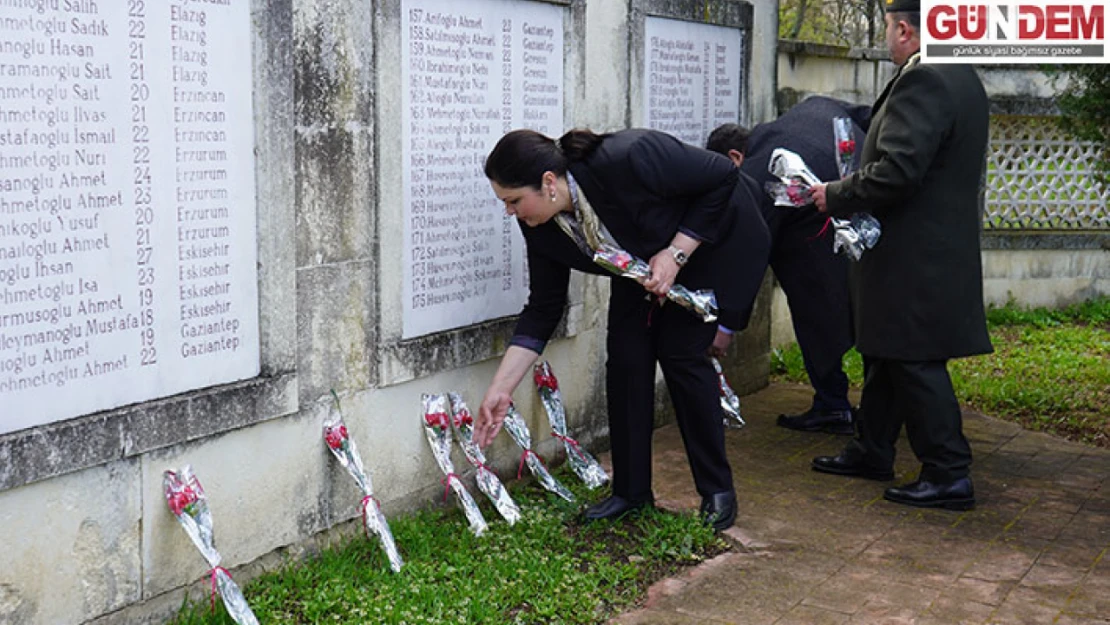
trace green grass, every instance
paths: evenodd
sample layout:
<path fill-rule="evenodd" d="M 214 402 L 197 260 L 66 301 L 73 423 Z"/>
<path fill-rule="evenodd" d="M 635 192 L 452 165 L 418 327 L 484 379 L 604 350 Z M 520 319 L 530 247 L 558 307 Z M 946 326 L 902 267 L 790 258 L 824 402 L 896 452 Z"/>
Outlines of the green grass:
<path fill-rule="evenodd" d="M 482 509 L 491 528 L 481 537 L 471 535 L 460 512 L 442 507 L 391 520 L 391 527 L 406 563 L 399 575 L 391 573 L 378 543 L 362 536 L 342 542 L 307 561 L 293 563 L 248 583 L 244 593 L 261 623 L 442 624 L 598 624 L 640 600 L 651 582 L 727 549 L 727 545 L 693 515 L 678 515 L 654 509 L 616 523 L 579 524 L 579 508 L 544 492 L 533 482 L 514 489 L 514 498 L 522 509 L 522 520 L 510 528 L 480 494 Z M 232 624 L 221 604 L 213 616 L 206 596 L 186 601 L 173 625 Z M 607 493 L 589 493 L 568 470 L 555 473 L 582 501 L 597 500 Z"/>
<path fill-rule="evenodd" d="M 1048 432 L 1074 440 L 1110 448 L 1110 298 L 1100 298 L 1062 309 L 1026 309 L 1010 304 L 988 310 L 988 322 L 995 352 L 989 355 L 950 361 L 949 370 L 957 395 L 962 403 L 986 414 L 1016 422 L 1029 429 Z M 800 352 L 796 344 L 772 353 L 772 372 L 776 380 L 808 383 Z M 845 369 L 854 388 L 862 385 L 862 359 L 853 349 L 845 357 Z"/>

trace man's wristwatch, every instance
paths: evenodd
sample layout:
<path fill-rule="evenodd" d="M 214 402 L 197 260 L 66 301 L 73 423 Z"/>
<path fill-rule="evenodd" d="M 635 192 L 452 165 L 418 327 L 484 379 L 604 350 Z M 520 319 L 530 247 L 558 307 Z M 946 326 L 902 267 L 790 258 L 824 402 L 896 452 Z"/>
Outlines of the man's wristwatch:
<path fill-rule="evenodd" d="M 670 245 L 668 249 L 671 253 L 676 263 L 679 267 L 683 267 L 688 262 L 689 258 L 686 252 L 674 245 Z"/>

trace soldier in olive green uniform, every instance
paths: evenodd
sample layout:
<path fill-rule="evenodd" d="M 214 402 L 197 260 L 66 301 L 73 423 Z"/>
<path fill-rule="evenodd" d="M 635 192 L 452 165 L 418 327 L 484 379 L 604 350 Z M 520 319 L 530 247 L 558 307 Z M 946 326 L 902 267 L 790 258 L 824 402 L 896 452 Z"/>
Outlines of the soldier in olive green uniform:
<path fill-rule="evenodd" d="M 885 491 L 886 499 L 915 506 L 969 509 L 975 504 L 969 473 L 972 452 L 962 432 L 962 418 L 946 367 L 947 359 L 992 352 L 983 307 L 980 247 L 980 194 L 988 136 L 989 113 L 987 95 L 974 69 L 968 65 L 920 64 L 919 0 L 886 0 L 887 44 L 899 69 L 875 103 L 859 171 L 844 180 L 816 187 L 814 197 L 818 208 L 839 216 L 864 209 L 878 219 L 883 230 L 879 242 L 853 268 L 853 306 L 858 350 L 864 355 L 865 378 L 856 437 L 840 455 L 814 458 L 815 471 L 883 480 L 893 479 L 894 445 L 904 422 L 911 447 L 923 465 L 918 481 Z"/>

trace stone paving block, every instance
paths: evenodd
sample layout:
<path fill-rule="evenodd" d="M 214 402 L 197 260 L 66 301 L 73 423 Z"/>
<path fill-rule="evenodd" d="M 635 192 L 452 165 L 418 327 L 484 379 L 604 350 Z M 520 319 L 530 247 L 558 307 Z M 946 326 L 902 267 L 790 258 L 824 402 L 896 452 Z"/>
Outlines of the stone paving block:
<path fill-rule="evenodd" d="M 850 614 L 857 612 L 869 601 L 874 588 L 882 584 L 880 576 L 871 569 L 853 569 L 849 564 L 821 584 L 813 588 L 802 601 L 802 605 L 822 610 L 840 612 Z"/>
<path fill-rule="evenodd" d="M 1065 543 L 1053 542 L 1047 546 L 1038 558 L 1037 563 L 1052 566 L 1088 569 L 1095 565 L 1099 555 L 1096 551 L 1094 554 L 1088 546 Z"/>
<path fill-rule="evenodd" d="M 864 606 L 860 611 L 852 615 L 850 622 L 854 625 L 916 625 L 916 612 L 911 609 L 889 605 L 880 601 L 873 601 Z"/>
<path fill-rule="evenodd" d="M 1069 613 L 1094 616 L 1110 617 L 1110 571 L 1097 569 L 1082 581 L 1073 596 L 1069 598 L 1066 608 Z"/>
<path fill-rule="evenodd" d="M 1018 588 L 1009 594 L 1003 603 L 986 623 L 1002 625 L 1045 625 L 1053 622 L 1062 613 L 1062 605 L 1045 603 L 1037 592 L 1031 589 Z"/>
<path fill-rule="evenodd" d="M 989 581 L 1020 581 L 1032 566 L 1039 554 L 1031 554 L 1015 549 L 1003 544 L 995 544 L 987 548 L 969 568 L 965 571 L 964 576 Z"/>
<path fill-rule="evenodd" d="M 1074 615 L 1065 613 L 1058 618 L 1053 625 L 1110 625 L 1110 617 L 1106 618 L 1101 618 L 1097 616 L 1090 616 Z"/>
<path fill-rule="evenodd" d="M 1000 606 L 1016 585 L 1016 581 L 1004 582 L 983 580 L 967 577 L 962 577 L 944 591 L 941 596 L 950 597 L 957 601 L 965 601 L 993 606 Z"/>
<path fill-rule="evenodd" d="M 773 625 L 844 625 L 850 623 L 851 615 L 806 605 L 798 605 L 781 618 L 775 621 Z"/>
<path fill-rule="evenodd" d="M 915 621 L 915 625 L 919 625 L 924 621 L 932 620 L 937 623 L 946 623 L 950 625 L 978 625 L 986 621 L 995 612 L 995 606 L 946 595 L 942 595 L 928 607 L 923 616 Z"/>

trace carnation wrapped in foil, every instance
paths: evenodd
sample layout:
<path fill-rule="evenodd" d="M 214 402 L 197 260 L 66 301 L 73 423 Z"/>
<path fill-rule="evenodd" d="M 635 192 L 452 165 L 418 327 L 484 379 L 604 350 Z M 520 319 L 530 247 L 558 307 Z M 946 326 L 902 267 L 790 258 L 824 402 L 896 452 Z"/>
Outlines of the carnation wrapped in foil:
<path fill-rule="evenodd" d="M 800 198 L 803 193 L 808 198 L 813 185 L 821 182 L 798 154 L 783 148 L 777 148 L 773 151 L 768 167 L 770 173 L 780 178 L 783 184 L 768 183 L 765 187 L 776 200 L 776 206 L 799 206 L 803 205 L 792 201 L 793 194 Z M 879 223 L 874 217 L 866 213 L 856 213 L 847 219 L 830 218 L 818 235 L 822 235 L 830 224 L 834 227 L 833 252 L 842 254 L 855 261 L 860 260 L 864 251 L 871 248 L 877 243 L 881 230 Z M 850 149 L 855 150 L 854 140 Z"/>
<path fill-rule="evenodd" d="M 764 184 L 764 190 L 774 201 L 775 206 L 780 207 L 799 207 L 812 204 L 812 188 L 803 184 L 795 182 L 790 184 L 786 184 L 776 181 L 769 181 Z"/>
<path fill-rule="evenodd" d="M 487 466 L 485 456 L 478 444 L 473 440 L 474 420 L 468 408 L 459 393 L 449 392 L 448 397 L 452 420 L 452 426 L 467 459 L 477 469 L 476 480 L 479 488 L 493 503 L 504 519 L 511 525 L 520 519 L 520 510 L 496 474 Z"/>
<path fill-rule="evenodd" d="M 726 427 L 737 429 L 745 427 L 746 423 L 741 414 L 741 410 L 739 398 L 731 388 L 727 381 L 720 363 L 717 358 L 710 358 L 718 377 L 720 393 L 720 402 L 724 413 L 723 422 Z"/>
<path fill-rule="evenodd" d="M 859 261 L 866 250 L 872 248 L 879 240 L 881 233 L 881 228 L 878 220 L 868 213 L 860 212 L 851 215 L 847 220 L 832 218 L 831 220 L 834 230 L 833 251 L 844 255 L 854 261 Z"/>
<path fill-rule="evenodd" d="M 221 557 L 214 544 L 213 520 L 208 505 L 208 500 L 200 483 L 193 473 L 191 466 L 187 465 L 176 472 L 168 470 L 163 473 L 163 490 L 169 508 L 210 567 L 212 608 L 215 609 L 215 595 L 218 591 L 229 614 L 235 622 L 241 625 L 258 625 L 258 621 L 246 601 L 239 587 L 232 579 L 228 571 L 220 565 Z"/>
<path fill-rule="evenodd" d="M 527 465 L 532 473 L 544 488 L 570 502 L 575 502 L 574 495 L 553 476 L 549 472 L 539 456 L 532 451 L 530 431 L 523 418 L 514 406 L 510 404 L 503 426 L 518 445 L 523 450 L 518 471 L 518 479 L 522 476 L 523 466 Z"/>
<path fill-rule="evenodd" d="M 854 138 L 852 118 L 846 117 L 837 117 L 832 120 L 834 133 L 835 151 L 838 169 L 841 179 L 848 177 L 855 169 L 854 161 L 856 149 L 856 143 Z"/>
<path fill-rule="evenodd" d="M 593 456 L 568 434 L 565 411 L 557 381 L 548 361 L 541 361 L 535 365 L 533 378 L 551 425 L 553 435 L 564 443 L 569 463 L 574 471 L 591 490 L 603 485 L 609 481 L 609 476 Z"/>
<path fill-rule="evenodd" d="M 468 521 L 470 530 L 479 537 L 489 528 L 476 503 L 455 471 L 450 455 L 452 446 L 452 440 L 447 397 L 442 394 L 424 394 L 422 398 L 423 406 L 423 424 L 426 437 L 437 463 L 445 476 L 445 486 L 444 497 L 446 501 L 448 490 L 454 491 Z"/>
<path fill-rule="evenodd" d="M 594 263 L 617 275 L 633 279 L 642 284 L 651 277 L 651 269 L 647 263 L 622 249 L 594 211 L 584 193 L 580 193 L 573 176 L 568 171 L 567 178 L 575 211 L 574 216 L 561 211 L 554 219 L 559 226 Z M 705 322 L 716 322 L 718 314 L 715 293 L 711 290 L 692 291 L 676 283 L 667 291 L 666 298 L 701 316 Z"/>
<path fill-rule="evenodd" d="M 603 244 L 594 254 L 593 259 L 595 263 L 611 272 L 643 283 L 651 277 L 651 267 L 644 261 L 613 245 Z M 666 298 L 697 314 L 706 322 L 713 322 L 717 320 L 718 311 L 715 294 L 712 290 L 702 290 L 692 291 L 681 285 L 675 284 L 667 291 Z"/>
<path fill-rule="evenodd" d="M 378 501 L 373 494 L 373 486 L 369 475 L 365 470 L 354 441 L 350 437 L 342 416 L 340 403 L 337 395 L 332 391 L 334 402 L 330 413 L 323 426 L 324 441 L 333 455 L 355 480 L 363 494 L 360 506 L 364 529 L 368 536 L 377 535 L 393 571 L 399 572 L 403 563 L 389 526 Z"/>

